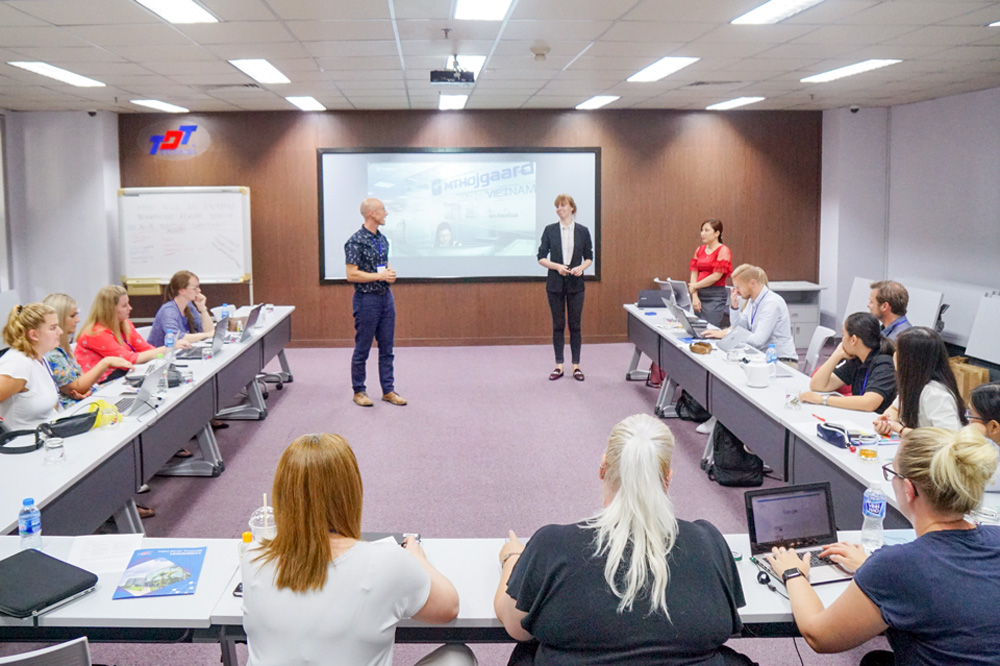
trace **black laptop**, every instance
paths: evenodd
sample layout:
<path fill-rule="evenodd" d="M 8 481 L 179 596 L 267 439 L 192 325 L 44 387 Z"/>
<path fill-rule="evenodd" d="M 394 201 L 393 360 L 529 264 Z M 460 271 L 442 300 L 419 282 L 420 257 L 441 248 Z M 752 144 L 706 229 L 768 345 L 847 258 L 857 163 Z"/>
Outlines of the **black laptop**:
<path fill-rule="evenodd" d="M 850 580 L 852 574 L 826 558 L 822 559 L 817 556 L 824 546 L 838 541 L 829 482 L 788 486 L 745 492 L 745 504 L 747 516 L 751 553 L 756 561 L 780 582 L 780 577 L 776 576 L 763 556 L 771 553 L 774 547 L 795 548 L 800 556 L 808 552 L 812 554 L 809 579 L 813 585 Z"/>
<path fill-rule="evenodd" d="M 0 561 L 0 613 L 18 618 L 36 616 L 69 602 L 94 590 L 99 578 L 95 574 L 50 556 L 36 549 L 23 550 Z"/>

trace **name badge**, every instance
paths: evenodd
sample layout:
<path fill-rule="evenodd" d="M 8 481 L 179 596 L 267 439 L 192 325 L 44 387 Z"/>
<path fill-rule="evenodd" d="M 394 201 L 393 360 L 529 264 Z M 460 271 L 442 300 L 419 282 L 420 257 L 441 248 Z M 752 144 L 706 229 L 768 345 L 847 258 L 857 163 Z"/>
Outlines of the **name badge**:
<path fill-rule="evenodd" d="M 382 264 L 376 267 L 376 273 L 384 271 L 386 269 L 386 265 Z"/>

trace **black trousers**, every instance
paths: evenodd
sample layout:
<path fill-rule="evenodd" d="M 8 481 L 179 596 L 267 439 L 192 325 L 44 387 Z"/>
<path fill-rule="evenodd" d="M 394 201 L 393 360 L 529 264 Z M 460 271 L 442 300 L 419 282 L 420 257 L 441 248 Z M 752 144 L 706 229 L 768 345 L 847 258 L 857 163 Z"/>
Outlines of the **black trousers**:
<path fill-rule="evenodd" d="M 572 363 L 579 364 L 582 341 L 581 323 L 585 292 L 581 291 L 573 293 L 546 291 L 553 321 L 553 343 L 556 364 L 564 364 L 565 329 L 568 323 L 570 334 L 570 343 Z"/>

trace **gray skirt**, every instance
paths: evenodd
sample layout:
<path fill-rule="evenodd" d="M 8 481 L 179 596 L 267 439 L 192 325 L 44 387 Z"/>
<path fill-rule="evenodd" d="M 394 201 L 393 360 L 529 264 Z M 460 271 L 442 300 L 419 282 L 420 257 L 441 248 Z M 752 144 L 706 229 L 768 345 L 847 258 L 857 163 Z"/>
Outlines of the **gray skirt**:
<path fill-rule="evenodd" d="M 711 286 L 698 289 L 698 296 L 701 302 L 702 309 L 700 315 L 704 319 L 712 324 L 721 328 L 728 324 L 728 309 L 729 291 L 728 287 L 722 286 Z"/>

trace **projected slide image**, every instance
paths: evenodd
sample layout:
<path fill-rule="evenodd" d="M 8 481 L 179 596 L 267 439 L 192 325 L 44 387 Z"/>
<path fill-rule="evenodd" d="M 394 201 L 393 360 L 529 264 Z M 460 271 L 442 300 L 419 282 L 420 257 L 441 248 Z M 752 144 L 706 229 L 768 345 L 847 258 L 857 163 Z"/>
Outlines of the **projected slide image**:
<path fill-rule="evenodd" d="M 532 161 L 514 163 L 504 161 L 465 163 L 425 162 L 421 163 L 376 162 L 368 165 L 368 192 L 384 202 L 387 210 L 394 212 L 387 217 L 384 233 L 391 239 L 394 258 L 434 256 L 534 256 L 536 199 L 536 164 Z"/>

